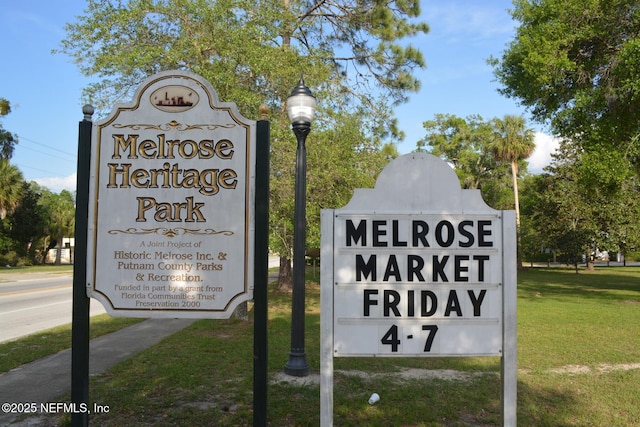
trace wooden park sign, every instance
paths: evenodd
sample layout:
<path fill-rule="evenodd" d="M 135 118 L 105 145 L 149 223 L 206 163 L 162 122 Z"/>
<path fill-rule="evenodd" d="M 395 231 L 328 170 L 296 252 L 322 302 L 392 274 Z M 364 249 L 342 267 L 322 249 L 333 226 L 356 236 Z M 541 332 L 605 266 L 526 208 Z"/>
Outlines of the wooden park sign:
<path fill-rule="evenodd" d="M 145 317 L 228 318 L 238 304 L 252 298 L 254 246 L 253 205 L 254 195 L 256 122 L 242 117 L 234 103 L 219 103 L 215 90 L 207 81 L 190 72 L 171 71 L 154 75 L 140 85 L 131 103 L 116 106 L 109 116 L 93 125 L 89 213 L 87 285 L 89 296 L 99 300 L 112 316 Z"/>
<path fill-rule="evenodd" d="M 183 71 L 167 71 L 151 76 L 141 84 L 131 102 L 116 106 L 108 117 L 96 123 L 92 123 L 93 106 L 83 106 L 84 120 L 79 123 L 76 214 L 75 228 L 76 244 L 73 285 L 71 400 L 78 407 L 89 407 L 89 297 L 99 300 L 111 316 L 174 318 L 228 318 L 241 302 L 254 299 L 254 372 L 253 413 L 255 426 L 267 426 L 267 306 L 270 128 L 266 108 L 261 108 L 261 120 L 254 121 L 244 118 L 233 103 L 220 103 L 213 87 L 199 75 Z M 71 414 L 71 426 L 88 426 L 89 415 L 88 411 Z"/>
<path fill-rule="evenodd" d="M 381 172 L 374 189 L 358 189 L 349 203 L 344 208 L 322 211 L 321 275 L 321 417 L 323 426 L 333 425 L 333 357 L 417 357 L 497 356 L 503 359 L 503 425 L 515 426 L 516 390 L 516 243 L 514 211 L 496 211 L 485 204 L 478 190 L 462 190 L 455 172 L 441 159 L 425 153 L 413 153 L 396 158 Z"/>

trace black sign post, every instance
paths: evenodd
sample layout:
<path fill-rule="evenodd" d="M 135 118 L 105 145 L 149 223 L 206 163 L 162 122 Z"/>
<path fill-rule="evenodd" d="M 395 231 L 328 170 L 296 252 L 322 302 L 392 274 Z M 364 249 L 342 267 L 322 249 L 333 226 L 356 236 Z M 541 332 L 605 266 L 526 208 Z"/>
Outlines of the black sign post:
<path fill-rule="evenodd" d="M 86 292 L 87 250 L 88 215 L 92 124 L 91 118 L 94 111 L 93 107 L 86 104 L 83 108 L 84 119 L 79 124 L 77 167 L 76 202 L 75 225 L 75 247 L 73 277 L 72 336 L 71 379 L 71 400 L 77 410 L 73 411 L 71 421 L 73 427 L 88 426 L 88 410 L 80 410 L 89 407 L 89 312 L 90 301 Z"/>
<path fill-rule="evenodd" d="M 266 118 L 266 107 L 261 109 L 261 120 L 257 121 L 256 144 L 255 217 L 255 253 L 254 276 L 254 380 L 253 413 L 254 427 L 267 426 L 267 391 L 268 357 L 267 334 L 268 306 L 267 300 L 268 294 L 268 250 L 269 228 L 269 161 L 270 139 L 270 124 Z"/>

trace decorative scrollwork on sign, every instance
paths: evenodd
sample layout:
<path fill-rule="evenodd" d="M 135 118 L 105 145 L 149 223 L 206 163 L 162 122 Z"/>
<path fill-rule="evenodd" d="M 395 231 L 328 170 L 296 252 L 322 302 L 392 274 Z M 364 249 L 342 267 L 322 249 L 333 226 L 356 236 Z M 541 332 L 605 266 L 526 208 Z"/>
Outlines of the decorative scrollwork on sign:
<path fill-rule="evenodd" d="M 192 125 L 179 123 L 173 119 L 172 121 L 162 125 L 148 124 L 129 124 L 125 125 L 121 124 L 113 124 L 112 126 L 117 129 L 129 128 L 133 130 L 154 130 L 165 131 L 176 130 L 180 131 L 197 130 L 216 130 L 221 128 L 228 129 L 235 127 L 237 124 L 194 124 Z"/>
<path fill-rule="evenodd" d="M 209 228 L 204 230 L 198 229 L 188 229 L 179 227 L 177 228 L 169 228 L 161 227 L 159 228 L 143 229 L 129 228 L 125 230 L 109 230 L 108 234 L 131 234 L 136 235 L 153 234 L 157 234 L 171 238 L 181 235 L 216 235 L 221 234 L 229 237 L 235 233 L 231 231 L 218 231 Z"/>

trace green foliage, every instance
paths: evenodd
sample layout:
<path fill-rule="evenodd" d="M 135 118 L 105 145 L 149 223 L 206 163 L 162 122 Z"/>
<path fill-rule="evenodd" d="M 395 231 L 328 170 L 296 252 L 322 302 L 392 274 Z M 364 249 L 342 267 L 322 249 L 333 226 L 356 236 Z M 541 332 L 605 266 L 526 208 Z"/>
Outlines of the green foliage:
<path fill-rule="evenodd" d="M 489 143 L 489 150 L 497 160 L 505 163 L 517 165 L 522 160 L 524 160 L 530 156 L 535 148 L 534 139 L 534 133 L 532 129 L 526 128 L 526 121 L 522 116 L 506 115 L 503 119 L 495 118 L 492 123 L 493 129 L 493 138 Z M 515 173 L 516 177 L 518 169 L 516 167 Z"/>
<path fill-rule="evenodd" d="M 17 265 L 19 260 L 19 255 L 14 251 L 9 251 L 2 254 L 0 254 L 0 265 L 5 266 L 11 266 L 13 267 Z"/>
<path fill-rule="evenodd" d="M 14 211 L 9 217 L 10 229 L 8 234 L 13 241 L 14 249 L 23 257 L 28 256 L 30 260 L 35 260 L 36 256 L 36 250 L 42 248 L 41 241 L 47 234 L 47 222 L 48 224 L 47 212 L 44 206 L 39 202 L 43 191 L 35 182 L 25 183 L 24 181 L 23 186 L 22 197 L 19 204 Z"/>
<path fill-rule="evenodd" d="M 489 180 L 498 166 L 496 160 L 485 147 L 491 139 L 492 130 L 490 124 L 477 115 L 462 118 L 448 114 L 436 114 L 433 120 L 425 121 L 423 125 L 426 131 L 426 136 L 417 142 L 417 151 L 427 150 L 432 154 L 441 158 L 451 164 L 460 179 L 463 188 L 470 189 L 477 189 L 482 188 L 483 184 Z"/>
<path fill-rule="evenodd" d="M 589 199 L 590 193 L 579 185 L 579 172 L 575 166 L 579 153 L 572 151 L 571 146 L 562 143 L 551 167 L 547 168 L 551 173 L 543 175 L 538 186 L 543 191 L 536 196 L 537 206 L 532 218 L 538 231 L 546 235 L 545 241 L 551 249 L 559 249 L 566 263 L 576 264 L 582 260 L 582 256 L 587 253 L 593 237 L 598 232 L 593 220 L 597 206 L 593 205 Z"/>
<path fill-rule="evenodd" d="M 33 181 L 28 183 L 23 180 L 20 171 L 5 160 L 0 160 L 0 178 L 3 182 L 0 186 L 0 197 L 4 197 L 6 217 L 0 221 L 0 261 L 0 265 L 31 265 L 35 263 L 41 263 L 47 241 L 56 241 L 62 243 L 62 237 L 73 237 L 75 217 L 75 203 L 73 195 L 68 191 L 64 190 L 59 194 L 52 193 L 47 189 L 38 185 Z"/>
<path fill-rule="evenodd" d="M 3 98 L 0 98 L 0 116 L 4 116 L 11 112 L 10 102 L 9 101 Z"/>
<path fill-rule="evenodd" d="M 523 161 L 530 156 L 535 148 L 533 130 L 526 128 L 524 117 L 519 116 L 507 115 L 502 119 L 494 118 L 493 125 L 494 129 L 493 138 L 488 145 L 488 149 L 499 163 L 509 165 L 511 169 L 511 173 L 514 197 L 514 205 L 516 213 L 516 226 L 520 227 L 520 215 L 518 185 L 519 163 Z"/>
<path fill-rule="evenodd" d="M 372 188 L 381 169 L 397 154 L 394 146 L 381 147 L 363 133 L 363 116 L 354 114 L 336 115 L 330 118 L 333 124 L 324 129 L 312 129 L 306 141 L 307 157 L 307 248 L 317 248 L 320 244 L 320 210 L 344 206 L 350 200 L 355 188 Z M 272 231 L 270 248 L 289 260 L 292 252 L 292 241 L 294 205 L 294 186 L 296 145 L 284 138 L 279 138 L 272 134 L 271 182 L 270 227 Z M 288 129 L 284 129 L 288 133 L 292 132 Z"/>
<path fill-rule="evenodd" d="M 370 116 L 383 119 L 387 130 L 393 129 L 393 121 L 386 106 L 388 100 L 395 104 L 406 100 L 406 92 L 417 91 L 420 83 L 412 75 L 412 69 L 425 67 L 422 54 L 412 46 L 397 43 L 401 39 L 429 31 L 427 25 L 413 21 L 420 13 L 418 0 L 405 0 L 386 3 L 372 0 L 357 2 L 321 2 L 312 5 L 302 1 L 269 0 L 256 2 L 252 0 L 134 0 L 124 3 L 107 0 L 89 0 L 85 14 L 66 26 L 67 33 L 60 50 L 76 60 L 85 76 L 100 76 L 101 80 L 87 88 L 86 95 L 100 108 L 107 108 L 117 99 L 127 99 L 143 78 L 161 70 L 189 69 L 201 75 L 211 82 L 223 100 L 232 100 L 246 116 L 256 116 L 258 106 L 264 103 L 277 113 L 277 120 L 284 120 L 282 104 L 290 92 L 294 78 L 302 71 L 319 99 L 328 101 L 320 108 L 346 110 L 366 106 Z"/>
<path fill-rule="evenodd" d="M 533 238 L 538 246 L 561 251 L 561 260 L 573 263 L 581 262 L 584 255 L 592 253 L 595 248 L 613 253 L 620 252 L 625 254 L 640 244 L 640 193 L 635 179 L 629 171 L 629 164 L 621 161 L 615 165 L 620 175 L 629 177 L 614 183 L 607 180 L 608 172 L 597 167 L 602 164 L 594 159 L 592 153 L 577 148 L 573 144 L 563 141 L 551 165 L 546 169 L 548 173 L 527 180 L 524 191 L 523 206 L 523 215 L 530 221 L 531 233 L 539 237 Z M 615 154 L 610 158 L 616 158 Z"/>
<path fill-rule="evenodd" d="M 640 149 L 636 141 L 640 128 L 638 85 L 638 65 L 640 61 L 640 43 L 637 36 L 640 23 L 636 0 L 607 1 L 603 0 L 545 0 L 541 1 L 515 0 L 512 15 L 520 24 L 515 37 L 500 59 L 492 58 L 496 76 L 503 85 L 502 93 L 518 99 L 531 110 L 537 119 L 550 122 L 556 134 L 579 141 L 585 146 L 602 145 L 619 152 L 638 166 L 640 162 Z"/>
<path fill-rule="evenodd" d="M 536 229 L 552 236 L 554 249 L 565 244 L 565 252 L 575 252 L 570 258 L 579 259 L 579 252 L 590 254 L 594 246 L 626 252 L 637 242 L 639 232 L 633 224 L 638 222 L 637 205 L 637 180 L 640 175 L 640 117 L 637 112 L 640 106 L 639 87 L 640 42 L 637 35 L 640 24 L 637 2 L 630 0 L 541 0 L 516 0 L 511 14 L 520 23 L 515 37 L 500 59 L 491 58 L 497 78 L 503 84 L 502 93 L 517 99 L 530 109 L 536 119 L 549 122 L 554 133 L 564 138 L 562 151 L 546 180 L 548 185 L 543 194 L 546 199 L 533 219 Z"/>

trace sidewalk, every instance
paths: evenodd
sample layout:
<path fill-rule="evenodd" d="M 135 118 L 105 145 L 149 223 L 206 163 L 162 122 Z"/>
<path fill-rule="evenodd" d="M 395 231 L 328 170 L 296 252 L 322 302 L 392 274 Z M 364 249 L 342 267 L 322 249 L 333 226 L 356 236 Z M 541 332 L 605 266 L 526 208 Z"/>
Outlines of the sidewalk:
<path fill-rule="evenodd" d="M 0 374 L 0 403 L 36 403 L 39 408 L 40 403 L 45 403 L 69 391 L 71 387 L 71 350 L 68 349 L 21 366 L 11 371 Z M 90 341 L 90 375 L 95 375 L 103 372 L 120 362 L 145 349 L 156 344 L 166 337 L 183 329 L 195 321 L 194 319 L 150 319 Z M 35 425 L 32 423 L 11 423 L 21 414 L 0 412 L 0 426 Z"/>

